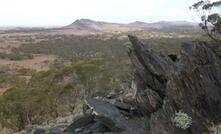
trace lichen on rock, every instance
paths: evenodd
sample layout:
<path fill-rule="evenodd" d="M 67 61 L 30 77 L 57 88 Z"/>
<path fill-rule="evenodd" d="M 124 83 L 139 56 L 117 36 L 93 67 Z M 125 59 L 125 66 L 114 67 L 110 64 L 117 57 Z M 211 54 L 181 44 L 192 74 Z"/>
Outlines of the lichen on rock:
<path fill-rule="evenodd" d="M 187 129 L 191 126 L 192 122 L 192 118 L 187 114 L 182 111 L 178 111 L 180 112 L 176 112 L 174 118 L 172 118 L 172 122 L 174 123 L 176 127 L 179 127 L 185 130 L 186 129 Z"/>

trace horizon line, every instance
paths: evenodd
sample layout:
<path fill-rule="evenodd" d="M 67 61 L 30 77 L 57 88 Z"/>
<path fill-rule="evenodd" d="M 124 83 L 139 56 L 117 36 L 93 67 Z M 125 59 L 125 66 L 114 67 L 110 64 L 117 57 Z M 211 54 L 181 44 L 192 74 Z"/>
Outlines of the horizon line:
<path fill-rule="evenodd" d="M 128 22 L 128 23 L 117 22 L 111 21 L 113 22 L 108 21 L 98 20 L 86 18 L 82 18 L 78 19 L 75 19 L 74 21 L 67 24 L 55 25 L 48 24 L 38 25 L 33 24 L 33 25 L 26 24 L 22 25 L 0 25 L 0 28 L 58 28 L 67 26 L 72 24 L 78 20 L 84 20 L 82 19 L 89 20 L 97 22 L 115 23 L 118 24 L 126 24 L 124 25 L 136 22 L 141 22 L 149 24 L 153 23 L 162 22 L 182 22 L 182 21 L 184 22 L 197 23 L 195 24 L 199 23 L 199 22 L 187 20 L 163 20 L 148 22 L 140 20 Z"/>

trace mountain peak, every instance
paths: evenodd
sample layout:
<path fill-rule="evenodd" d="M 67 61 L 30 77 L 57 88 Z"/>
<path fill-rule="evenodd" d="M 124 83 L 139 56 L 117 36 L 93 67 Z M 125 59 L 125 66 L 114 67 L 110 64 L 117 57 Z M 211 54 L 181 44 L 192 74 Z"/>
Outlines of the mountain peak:
<path fill-rule="evenodd" d="M 88 19 L 77 19 L 76 21 L 71 24 L 71 25 L 75 24 L 79 25 L 78 24 L 90 25 L 89 24 L 97 23 L 95 21 Z"/>
<path fill-rule="evenodd" d="M 86 23 L 91 22 L 96 22 L 90 19 L 86 19 L 82 18 L 83 19 L 78 19 L 73 23 L 81 22 L 85 22 L 83 23 L 88 22 Z"/>
<path fill-rule="evenodd" d="M 103 25 L 103 22 L 95 21 L 90 19 L 86 19 L 82 18 L 83 19 L 78 19 L 71 24 L 65 27 L 70 28 L 74 28 L 80 30 L 96 31 L 99 31 L 101 26 Z"/>
<path fill-rule="evenodd" d="M 128 24 L 134 24 L 138 25 L 139 24 L 143 25 L 144 24 L 148 24 L 148 23 L 140 21 L 136 21 Z"/>

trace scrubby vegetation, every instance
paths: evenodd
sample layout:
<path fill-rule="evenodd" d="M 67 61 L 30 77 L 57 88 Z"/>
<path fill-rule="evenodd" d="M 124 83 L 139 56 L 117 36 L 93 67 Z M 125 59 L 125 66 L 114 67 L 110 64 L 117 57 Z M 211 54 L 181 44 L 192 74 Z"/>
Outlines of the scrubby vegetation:
<path fill-rule="evenodd" d="M 27 83 L 24 81 L 19 83 L 14 87 L 6 91 L 3 96 L 0 97 L 0 109 L 1 119 L 0 121 L 3 127 L 14 128 L 12 129 L 18 130 L 23 129 L 26 125 L 35 124 L 41 123 L 47 119 L 54 118 L 62 115 L 71 111 L 71 104 L 74 104 L 77 98 L 78 97 L 86 95 L 94 96 L 97 95 L 102 96 L 107 95 L 108 91 L 114 90 L 117 92 L 122 90 L 121 80 L 117 80 L 113 78 L 113 73 L 108 70 L 103 66 L 102 59 L 91 59 L 93 60 L 83 61 L 83 60 L 67 65 L 61 69 L 52 69 L 48 71 L 37 72 L 33 74 L 31 80 Z"/>
<path fill-rule="evenodd" d="M 92 36 L 87 37 L 73 36 L 63 36 L 59 38 L 61 39 L 51 39 L 48 41 L 43 41 L 39 43 L 35 44 L 25 44 L 19 48 L 19 51 L 22 52 L 30 54 L 52 54 L 57 55 L 63 58 L 68 59 L 85 58 L 92 57 L 97 55 L 101 55 L 105 58 L 110 57 L 108 58 L 113 57 L 121 55 L 122 56 L 127 56 L 125 52 L 123 53 L 122 53 L 125 49 L 123 45 L 125 41 L 123 41 L 115 39 L 101 40 L 103 39 L 95 39 L 97 38 Z"/>
<path fill-rule="evenodd" d="M 0 59 L 4 59 L 15 60 L 19 60 L 32 59 L 33 57 L 33 55 L 31 54 L 23 54 L 15 52 L 11 53 L 0 53 Z"/>
<path fill-rule="evenodd" d="M 51 38 L 46 41 L 42 41 L 38 43 L 26 43 L 19 48 L 15 51 L 22 53 L 29 55 L 34 54 L 51 54 L 56 55 L 60 57 L 64 60 L 70 60 L 72 61 L 82 59 L 88 59 L 96 57 L 101 57 L 107 60 L 105 63 L 118 64 L 125 66 L 125 61 L 127 61 L 128 57 L 126 52 L 127 48 L 130 44 L 127 38 L 118 39 L 118 37 L 122 36 L 120 33 L 118 36 L 114 35 L 111 37 L 106 39 L 101 35 L 93 35 L 84 37 L 78 36 L 64 36 L 54 37 L 57 39 Z M 188 37 L 178 38 L 174 37 L 162 38 L 153 38 L 143 39 L 143 43 L 144 42 L 148 44 L 152 44 L 150 46 L 154 49 L 159 51 L 163 51 L 169 53 L 179 53 L 180 47 L 183 42 L 187 41 L 191 41 L 199 37 L 194 36 Z M 123 35 L 132 34 L 134 33 L 126 33 Z M 139 36 L 144 36 L 143 34 Z"/>

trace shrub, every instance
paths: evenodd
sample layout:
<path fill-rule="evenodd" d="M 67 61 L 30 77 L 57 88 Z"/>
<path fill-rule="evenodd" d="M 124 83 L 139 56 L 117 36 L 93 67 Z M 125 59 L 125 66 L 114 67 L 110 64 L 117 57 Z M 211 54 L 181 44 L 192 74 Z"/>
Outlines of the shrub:
<path fill-rule="evenodd" d="M 172 120 L 172 121 L 175 125 L 177 127 L 184 129 L 184 130 L 190 127 L 192 123 L 192 118 L 190 117 L 185 113 L 181 111 L 178 112 L 177 113 L 176 111 L 175 116 Z"/>

